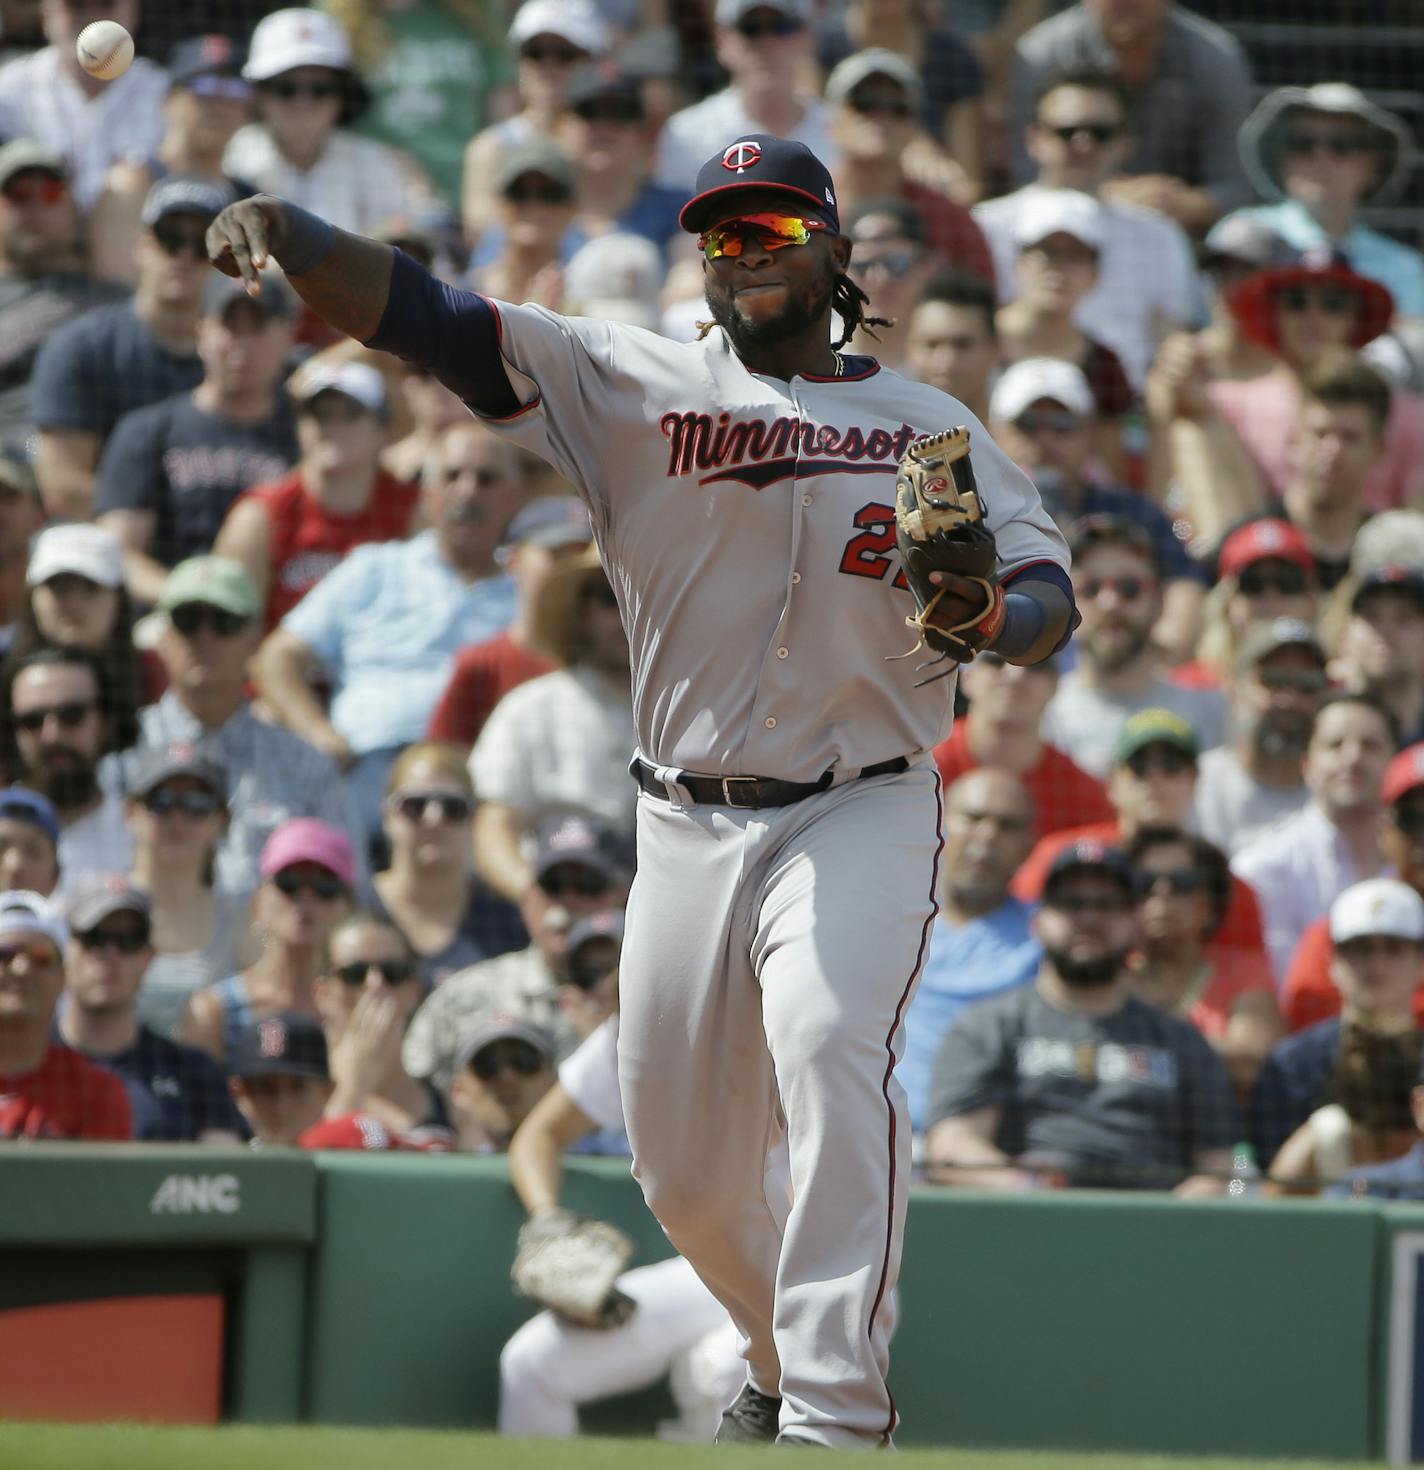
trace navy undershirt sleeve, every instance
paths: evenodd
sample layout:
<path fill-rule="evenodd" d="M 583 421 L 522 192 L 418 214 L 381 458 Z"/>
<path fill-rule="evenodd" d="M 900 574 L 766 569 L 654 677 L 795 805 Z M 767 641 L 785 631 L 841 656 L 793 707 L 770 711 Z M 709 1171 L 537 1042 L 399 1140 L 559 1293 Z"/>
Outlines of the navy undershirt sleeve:
<path fill-rule="evenodd" d="M 1066 645 L 1081 620 L 1076 605 L 1071 578 L 1063 568 L 1054 563 L 1046 562 L 1035 562 L 1012 574 L 1004 582 L 1006 604 L 1016 597 L 1015 589 L 1030 581 L 1041 581 L 1055 586 L 1067 597 L 1071 612 L 1067 629 L 1051 652 L 1056 653 Z"/>
<path fill-rule="evenodd" d="M 514 415 L 522 406 L 510 383 L 500 353 L 498 317 L 492 302 L 475 293 L 458 289 L 439 281 L 409 256 L 397 248 L 386 309 L 376 331 L 365 345 L 423 366 L 481 416 L 498 419 Z"/>

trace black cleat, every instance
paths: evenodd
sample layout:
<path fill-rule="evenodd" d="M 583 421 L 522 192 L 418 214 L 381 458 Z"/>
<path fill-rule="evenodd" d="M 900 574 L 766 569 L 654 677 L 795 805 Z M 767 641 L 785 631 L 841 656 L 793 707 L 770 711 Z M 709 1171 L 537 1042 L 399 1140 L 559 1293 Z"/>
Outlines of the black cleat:
<path fill-rule="evenodd" d="M 714 1441 L 719 1444 L 770 1444 L 777 1440 L 782 1399 L 764 1394 L 747 1384 L 730 1407 L 725 1410 Z"/>

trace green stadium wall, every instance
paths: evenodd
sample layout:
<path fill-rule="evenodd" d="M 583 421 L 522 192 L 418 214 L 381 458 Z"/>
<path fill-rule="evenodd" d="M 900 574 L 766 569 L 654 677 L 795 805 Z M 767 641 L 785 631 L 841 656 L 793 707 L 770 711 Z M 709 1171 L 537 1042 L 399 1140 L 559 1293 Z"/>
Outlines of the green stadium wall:
<path fill-rule="evenodd" d="M 1372 1458 L 1385 1452 L 1392 1313 L 1399 1316 L 1391 1269 L 1400 1237 L 1424 1240 L 1424 1209 L 1350 1202 L 1184 1201 L 1146 1195 L 1054 1194 L 1003 1197 L 921 1189 L 911 1201 L 892 1382 L 903 1418 L 900 1443 L 1273 1457 Z M 508 1271 L 521 1213 L 500 1159 L 396 1155 L 267 1155 L 186 1149 L 37 1146 L 0 1155 L 0 1313 L 51 1301 L 202 1291 L 221 1291 L 227 1306 L 224 1412 L 234 1420 L 489 1427 L 495 1418 L 499 1348 L 531 1309 L 510 1290 Z M 568 1202 L 629 1230 L 643 1264 L 669 1254 L 622 1162 L 569 1161 Z M 648 1429 L 669 1407 L 663 1390 L 602 1405 L 589 1419 L 595 1429 Z"/>

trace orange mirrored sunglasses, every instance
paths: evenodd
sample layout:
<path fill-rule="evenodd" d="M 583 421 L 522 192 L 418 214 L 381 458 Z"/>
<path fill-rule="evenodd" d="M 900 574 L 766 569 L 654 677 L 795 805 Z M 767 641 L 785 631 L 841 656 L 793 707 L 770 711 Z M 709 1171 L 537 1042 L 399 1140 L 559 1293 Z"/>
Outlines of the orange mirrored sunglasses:
<path fill-rule="evenodd" d="M 754 237 L 762 249 L 769 251 L 808 243 L 812 232 L 825 230 L 829 227 L 823 222 L 778 214 L 768 213 L 750 215 L 727 220 L 709 229 L 699 237 L 699 246 L 708 260 L 741 255 L 746 237 Z"/>

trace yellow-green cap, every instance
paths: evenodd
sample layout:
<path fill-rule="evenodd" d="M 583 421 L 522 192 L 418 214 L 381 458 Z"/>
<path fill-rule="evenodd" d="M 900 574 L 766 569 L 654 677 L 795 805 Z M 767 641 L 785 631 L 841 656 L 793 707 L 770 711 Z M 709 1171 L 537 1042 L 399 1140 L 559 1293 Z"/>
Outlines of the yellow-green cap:
<path fill-rule="evenodd" d="M 191 558 L 177 565 L 170 574 L 158 604 L 160 612 L 170 612 L 180 605 L 199 603 L 213 606 L 247 620 L 256 620 L 262 612 L 262 603 L 257 588 L 243 566 L 231 558 L 206 555 Z"/>
<path fill-rule="evenodd" d="M 1199 742 L 1191 726 L 1178 715 L 1164 708 L 1154 708 L 1141 711 L 1129 717 L 1119 733 L 1114 751 L 1114 764 L 1122 764 L 1147 746 L 1154 744 L 1167 744 L 1194 760 L 1199 756 Z"/>

